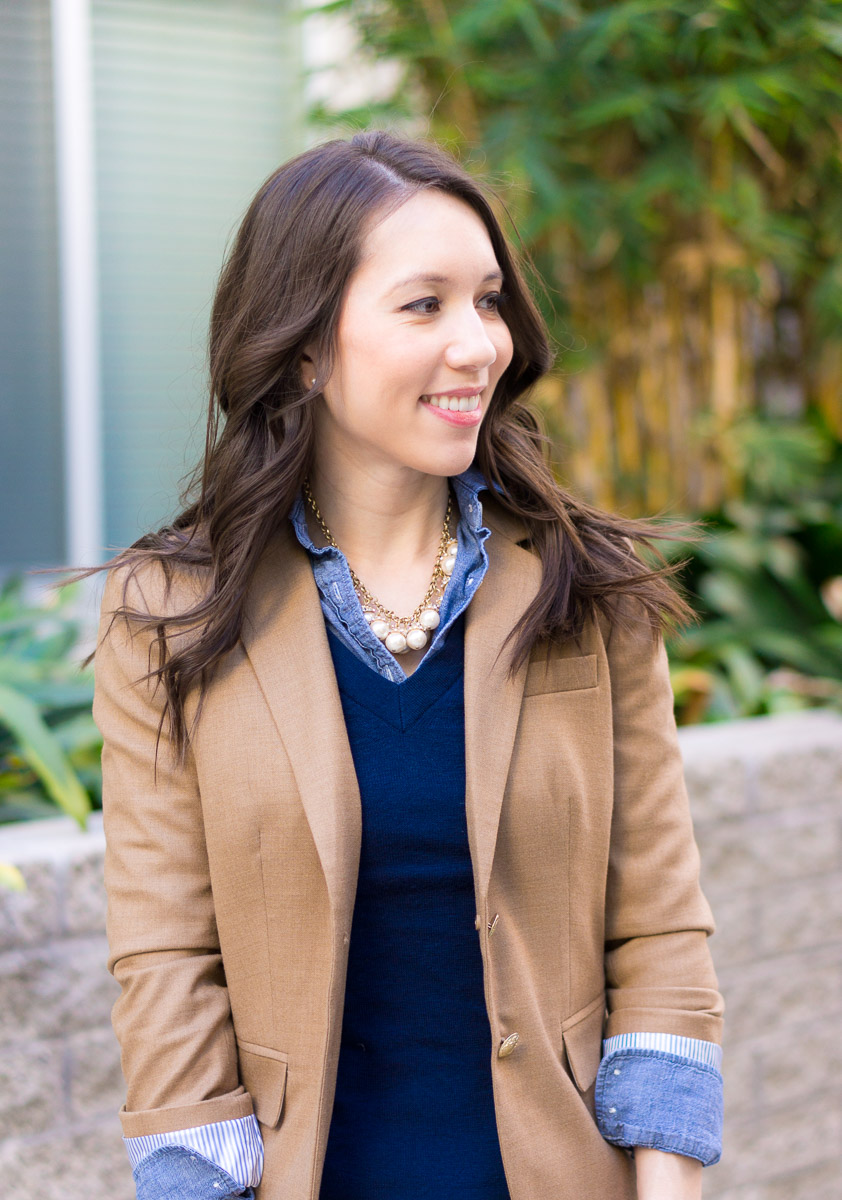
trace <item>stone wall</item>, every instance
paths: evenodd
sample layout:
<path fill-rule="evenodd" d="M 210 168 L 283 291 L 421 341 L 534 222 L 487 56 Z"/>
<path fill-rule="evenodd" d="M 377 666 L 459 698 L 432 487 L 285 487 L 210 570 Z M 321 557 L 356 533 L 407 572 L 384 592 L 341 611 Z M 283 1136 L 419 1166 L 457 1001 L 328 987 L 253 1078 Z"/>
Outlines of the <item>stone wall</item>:
<path fill-rule="evenodd" d="M 726 1003 L 723 1065 L 726 1087 L 726 1128 L 722 1162 L 704 1171 L 704 1200 L 839 1200 L 842 1195 L 842 793 L 842 716 L 818 712 L 683 729 L 680 736 L 702 866 L 702 882 L 718 926 L 709 943 Z M 19 864 L 29 885 L 26 894 L 0 893 L 0 1196 L 28 1195 L 43 1200 L 133 1200 L 134 1192 L 116 1114 L 124 1098 L 117 1046 L 110 1025 L 110 1010 L 118 989 L 106 970 L 101 822 L 94 817 L 86 834 L 65 818 L 0 829 L 0 859 Z"/>
<path fill-rule="evenodd" d="M 842 1196 L 842 843 L 842 716 L 829 712 L 813 712 L 682 729 L 682 751 L 702 865 L 702 885 L 714 911 L 717 930 L 709 941 L 726 1006 L 723 1048 L 726 1118 L 722 1161 L 704 1171 L 705 1200 L 840 1200 Z"/>

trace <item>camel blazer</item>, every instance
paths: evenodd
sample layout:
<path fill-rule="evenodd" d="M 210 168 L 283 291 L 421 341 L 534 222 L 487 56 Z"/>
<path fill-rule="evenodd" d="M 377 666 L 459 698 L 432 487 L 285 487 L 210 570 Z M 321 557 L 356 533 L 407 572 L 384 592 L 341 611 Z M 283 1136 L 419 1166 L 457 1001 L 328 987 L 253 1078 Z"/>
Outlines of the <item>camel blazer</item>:
<path fill-rule="evenodd" d="M 124 1136 L 147 1135 L 256 1113 L 266 1149 L 258 1200 L 317 1200 L 333 1104 L 361 834 L 360 798 L 311 562 L 286 521 L 273 537 L 251 582 L 242 637 L 213 677 L 185 766 L 174 766 L 164 734 L 153 771 L 162 697 L 136 679 L 148 670 L 149 636 L 108 621 L 122 597 L 123 571 L 110 572 L 103 599 L 93 712 L 104 739 L 103 762 L 109 967 L 123 989 L 112 1011 L 128 1093 L 120 1114 Z M 500 646 L 540 586 L 541 567 L 521 525 L 489 494 L 483 513 L 490 528 L 488 572 L 466 611 L 464 678 L 467 819 L 489 1027 L 488 1044 L 499 1138 L 512 1200 L 634 1200 L 634 1166 L 626 1152 L 603 1138 L 595 1120 L 594 1086 L 605 1037 L 636 1030 L 665 1032 L 721 1043 L 723 1005 L 707 944 L 714 918 L 699 885 L 699 864 L 676 734 L 665 650 L 642 624 L 631 634 L 601 618 L 589 623 L 580 641 L 541 642 L 511 681 Z M 155 568 L 134 584 L 153 611 L 177 611 L 198 591 L 199 580 L 175 582 L 168 598 Z"/>

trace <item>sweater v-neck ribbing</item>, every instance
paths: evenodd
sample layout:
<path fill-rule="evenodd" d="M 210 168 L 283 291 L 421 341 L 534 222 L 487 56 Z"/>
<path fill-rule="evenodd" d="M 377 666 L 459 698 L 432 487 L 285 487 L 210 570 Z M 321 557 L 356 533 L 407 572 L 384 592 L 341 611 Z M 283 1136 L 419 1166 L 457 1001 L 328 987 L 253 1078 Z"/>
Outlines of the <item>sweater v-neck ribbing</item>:
<path fill-rule="evenodd" d="M 392 682 L 358 658 L 328 626 L 327 632 L 336 670 L 340 694 L 348 701 L 365 709 L 378 720 L 404 733 L 428 711 L 431 706 L 443 700 L 448 692 L 460 683 L 463 673 L 464 633 L 464 614 L 452 624 L 438 655 L 401 682 Z"/>

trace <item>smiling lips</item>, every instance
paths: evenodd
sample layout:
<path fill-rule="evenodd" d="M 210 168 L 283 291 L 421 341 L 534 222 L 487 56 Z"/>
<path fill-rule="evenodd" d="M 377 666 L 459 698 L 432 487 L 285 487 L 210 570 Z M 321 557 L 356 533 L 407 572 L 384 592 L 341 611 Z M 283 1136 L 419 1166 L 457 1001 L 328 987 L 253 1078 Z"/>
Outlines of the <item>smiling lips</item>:
<path fill-rule="evenodd" d="M 420 398 L 422 405 L 437 417 L 457 426 L 470 427 L 478 425 L 482 419 L 482 412 L 480 408 L 480 395 L 476 393 L 470 396 L 424 396 Z"/>
<path fill-rule="evenodd" d="M 478 393 L 471 396 L 447 395 L 426 395 L 421 397 L 422 402 L 437 408 L 454 412 L 470 412 L 476 410 L 479 406 L 480 398 Z"/>

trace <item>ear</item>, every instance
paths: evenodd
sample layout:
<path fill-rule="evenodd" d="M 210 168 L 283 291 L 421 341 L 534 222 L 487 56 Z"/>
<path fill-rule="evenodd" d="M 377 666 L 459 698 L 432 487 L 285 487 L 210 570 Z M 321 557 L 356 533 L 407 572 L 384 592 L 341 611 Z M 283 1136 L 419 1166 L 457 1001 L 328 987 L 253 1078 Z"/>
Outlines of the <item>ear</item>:
<path fill-rule="evenodd" d="M 316 375 L 316 369 L 311 354 L 305 352 L 301 354 L 300 363 L 300 372 L 303 386 L 307 389 L 311 388 Z"/>

